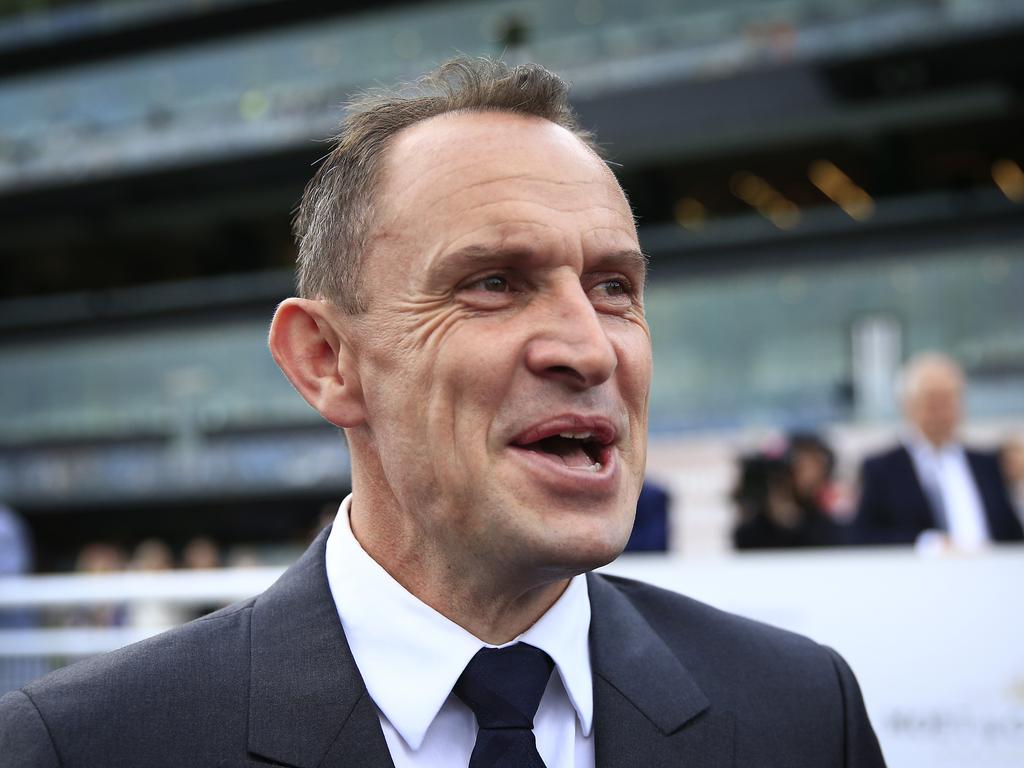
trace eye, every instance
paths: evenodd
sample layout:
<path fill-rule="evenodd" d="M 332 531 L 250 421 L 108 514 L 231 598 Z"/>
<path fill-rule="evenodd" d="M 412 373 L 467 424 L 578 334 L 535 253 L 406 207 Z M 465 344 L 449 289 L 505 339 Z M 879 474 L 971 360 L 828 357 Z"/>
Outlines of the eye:
<path fill-rule="evenodd" d="M 520 294 L 523 287 L 519 279 L 514 275 L 497 272 L 470 279 L 457 290 L 463 300 L 474 305 L 491 308 L 506 306 Z"/>
<path fill-rule="evenodd" d="M 593 284 L 591 295 L 593 301 L 617 306 L 631 303 L 633 299 L 633 291 L 631 283 L 627 279 L 620 277 L 609 277 Z"/>
<path fill-rule="evenodd" d="M 628 283 L 621 279 L 610 279 L 599 283 L 597 287 L 605 296 L 612 297 L 616 297 L 628 295 L 629 291 Z"/>
<path fill-rule="evenodd" d="M 477 282 L 477 286 L 486 292 L 497 293 L 507 293 L 510 289 L 509 281 L 506 277 L 499 275 L 491 275 L 481 279 Z"/>

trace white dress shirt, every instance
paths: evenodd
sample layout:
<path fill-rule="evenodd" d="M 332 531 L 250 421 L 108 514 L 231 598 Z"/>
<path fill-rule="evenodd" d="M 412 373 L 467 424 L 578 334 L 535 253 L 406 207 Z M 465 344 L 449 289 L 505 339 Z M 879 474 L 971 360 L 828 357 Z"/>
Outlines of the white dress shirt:
<path fill-rule="evenodd" d="M 972 474 L 962 444 L 949 443 L 937 448 L 921 436 L 911 435 L 905 442 L 914 464 L 918 477 L 927 496 L 938 497 L 941 501 L 941 513 L 945 518 L 945 527 L 952 543 L 959 548 L 968 550 L 980 548 L 990 539 L 983 503 Z"/>
<path fill-rule="evenodd" d="M 351 495 L 343 501 L 326 545 L 327 580 L 355 661 L 378 712 L 384 735 L 396 768 L 455 768 L 468 765 L 478 730 L 474 714 L 451 691 L 468 662 L 485 643 L 412 595 L 365 552 L 353 535 L 349 519 Z M 591 612 L 586 579 L 583 575 L 573 578 L 564 593 L 540 619 L 513 642 L 523 641 L 543 650 L 554 660 L 555 670 L 542 697 L 534 723 L 538 751 L 548 768 L 594 768 L 594 755 L 592 731 L 593 696 L 588 639 Z"/>

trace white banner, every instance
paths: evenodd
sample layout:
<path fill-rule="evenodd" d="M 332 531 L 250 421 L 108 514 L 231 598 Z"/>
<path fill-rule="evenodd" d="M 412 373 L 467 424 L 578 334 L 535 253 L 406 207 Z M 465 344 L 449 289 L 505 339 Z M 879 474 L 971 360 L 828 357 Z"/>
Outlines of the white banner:
<path fill-rule="evenodd" d="M 801 553 L 746 554 L 712 560 L 623 557 L 605 571 L 647 581 L 740 614 L 805 634 L 840 651 L 857 673 L 869 712 L 890 768 L 1021 768 L 1024 764 L 1024 599 L 1024 547 L 1009 547 L 978 555 L 923 558 L 907 550 L 841 550 Z"/>

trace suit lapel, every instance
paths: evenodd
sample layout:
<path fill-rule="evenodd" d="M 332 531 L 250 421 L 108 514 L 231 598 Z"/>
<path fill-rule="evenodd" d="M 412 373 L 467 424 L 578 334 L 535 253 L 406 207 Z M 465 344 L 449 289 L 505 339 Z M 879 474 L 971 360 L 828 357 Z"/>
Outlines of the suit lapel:
<path fill-rule="evenodd" d="M 922 529 L 932 528 L 942 522 L 940 516 L 945 517 L 941 510 L 937 511 L 925 490 L 924 485 L 910 451 L 904 446 L 900 446 L 896 453 L 898 466 L 897 477 L 901 479 L 906 478 L 906 487 L 909 492 L 912 503 L 907 504 L 907 511 L 914 516 L 913 524 Z"/>
<path fill-rule="evenodd" d="M 610 582 L 600 575 L 589 574 L 588 582 L 592 611 L 590 639 L 594 686 L 594 731 L 596 768 L 616 768 L 620 766 L 685 765 L 689 768 L 721 768 L 732 765 L 734 724 L 732 714 L 716 712 L 689 672 L 626 597 Z"/>
<path fill-rule="evenodd" d="M 252 614 L 252 630 L 248 750 L 261 758 L 297 768 L 394 768 L 376 713 L 348 647 L 326 579 L 325 559 L 326 529 L 297 563 L 255 601 Z"/>
<path fill-rule="evenodd" d="M 252 629 L 248 750 L 261 759 L 296 768 L 394 768 L 377 716 L 346 642 L 326 580 L 324 553 L 328 530 L 323 532 L 300 560 L 254 603 Z M 715 713 L 693 677 L 627 598 L 605 578 L 591 573 L 587 578 L 592 608 L 590 639 L 594 686 L 594 731 L 597 768 L 682 764 L 692 768 L 721 768 L 732 764 L 734 722 L 730 713 Z"/>

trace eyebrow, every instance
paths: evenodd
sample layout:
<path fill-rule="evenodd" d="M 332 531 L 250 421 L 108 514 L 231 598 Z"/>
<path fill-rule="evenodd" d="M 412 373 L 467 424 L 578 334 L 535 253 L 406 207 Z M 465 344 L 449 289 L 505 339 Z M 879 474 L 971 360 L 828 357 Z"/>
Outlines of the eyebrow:
<path fill-rule="evenodd" d="M 624 263 L 633 270 L 639 273 L 641 282 L 645 284 L 648 270 L 648 265 L 650 260 L 648 255 L 642 251 L 637 249 L 626 249 L 600 255 L 595 260 L 598 266 L 608 263 L 611 264 L 620 264 Z"/>
<path fill-rule="evenodd" d="M 459 271 L 471 264 L 483 267 L 516 262 L 527 262 L 538 259 L 538 254 L 527 249 L 517 248 L 497 248 L 474 244 L 456 250 L 441 256 L 436 272 L 443 275 Z M 626 249 L 602 253 L 592 259 L 592 267 L 590 271 L 599 271 L 623 264 L 640 275 L 641 284 L 646 282 L 649 256 L 639 249 L 628 248 Z"/>

